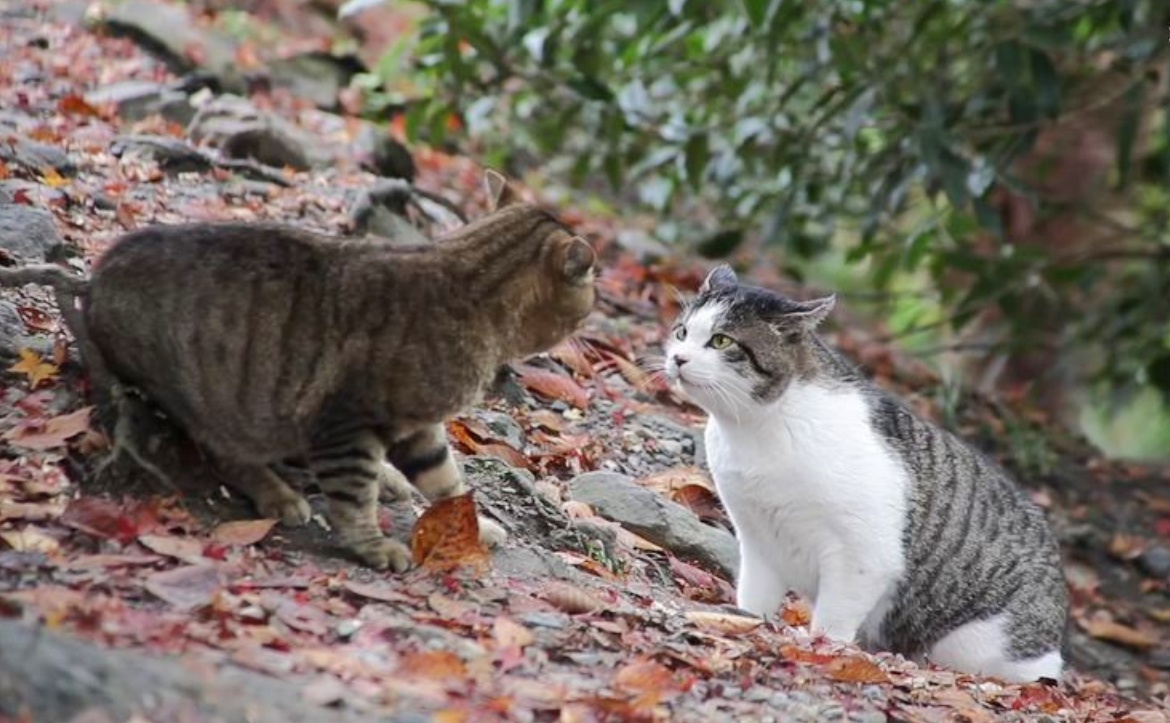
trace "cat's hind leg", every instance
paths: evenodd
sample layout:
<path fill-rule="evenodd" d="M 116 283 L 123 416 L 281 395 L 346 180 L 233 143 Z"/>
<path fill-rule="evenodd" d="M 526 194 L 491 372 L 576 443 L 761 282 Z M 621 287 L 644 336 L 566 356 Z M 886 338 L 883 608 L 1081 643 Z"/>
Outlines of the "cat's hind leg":
<path fill-rule="evenodd" d="M 378 504 L 386 450 L 380 439 L 371 431 L 359 431 L 314 446 L 309 452 L 309 463 L 326 498 L 328 515 L 342 545 L 370 567 L 401 572 L 409 568 L 411 561 L 409 549 L 400 541 L 387 537 L 382 533 L 378 520 Z"/>
<path fill-rule="evenodd" d="M 467 485 L 450 450 L 444 425 L 436 424 L 394 441 L 388 448 L 388 459 L 430 502 L 463 494 L 467 491 Z M 507 537 L 506 531 L 496 522 L 480 515 L 478 519 L 481 542 L 490 547 L 499 547 Z"/>
<path fill-rule="evenodd" d="M 280 520 L 284 525 L 297 526 L 305 524 L 311 518 L 311 508 L 302 495 L 295 490 L 270 467 L 265 465 L 236 463 L 214 457 L 213 462 L 218 473 L 227 484 L 251 499 L 261 517 Z"/>

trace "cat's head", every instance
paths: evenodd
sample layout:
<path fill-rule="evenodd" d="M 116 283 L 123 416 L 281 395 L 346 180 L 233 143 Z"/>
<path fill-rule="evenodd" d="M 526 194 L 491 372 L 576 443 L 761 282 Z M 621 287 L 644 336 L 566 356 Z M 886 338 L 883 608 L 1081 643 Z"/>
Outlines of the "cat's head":
<path fill-rule="evenodd" d="M 532 229 L 527 240 L 531 249 L 515 248 L 518 258 L 517 267 L 513 270 L 515 305 L 524 322 L 521 354 L 530 354 L 547 350 L 575 332 L 593 308 L 595 301 L 596 254 L 588 242 L 574 234 L 548 211 L 535 204 L 525 202 L 501 174 L 489 170 L 484 177 L 491 202 L 491 214 L 501 219 L 499 224 L 510 223 Z"/>
<path fill-rule="evenodd" d="M 666 344 L 665 373 L 673 384 L 690 399 L 710 414 L 735 418 L 751 409 L 777 400 L 793 380 L 815 375 L 818 359 L 814 337 L 816 327 L 833 310 L 834 296 L 810 301 L 797 301 L 763 288 L 741 284 L 730 267 L 722 265 L 710 272 L 695 299 L 684 311 L 672 328 Z"/>

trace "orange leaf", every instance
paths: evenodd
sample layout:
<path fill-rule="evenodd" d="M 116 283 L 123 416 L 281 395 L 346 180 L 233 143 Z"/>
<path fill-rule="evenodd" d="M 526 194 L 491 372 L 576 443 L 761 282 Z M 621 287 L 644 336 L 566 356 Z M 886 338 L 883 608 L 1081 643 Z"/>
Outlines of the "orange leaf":
<path fill-rule="evenodd" d="M 702 519 L 711 519 L 715 520 L 726 519 L 719 505 L 717 496 L 704 486 L 689 484 L 674 491 L 670 496 L 674 501 L 691 510 L 697 516 Z"/>
<path fill-rule="evenodd" d="M 614 686 L 633 693 L 661 693 L 673 685 L 673 674 L 664 666 L 652 660 L 643 660 L 630 663 L 619 669 L 613 681 Z"/>
<path fill-rule="evenodd" d="M 811 612 L 806 604 L 799 600 L 791 603 L 786 603 L 783 608 L 780 616 L 784 623 L 790 626 L 797 627 L 807 626 L 811 621 Z"/>
<path fill-rule="evenodd" d="M 42 450 L 64 447 L 69 439 L 83 433 L 88 430 L 92 407 L 84 407 L 71 413 L 51 418 L 41 424 L 24 423 L 9 430 L 3 435 L 3 439 L 15 446 L 31 449 Z"/>
<path fill-rule="evenodd" d="M 526 365 L 517 365 L 516 370 L 521 383 L 534 392 L 549 399 L 558 400 L 571 404 L 581 409 L 587 409 L 589 402 L 588 393 L 571 378 L 551 371 Z"/>
<path fill-rule="evenodd" d="M 714 494 L 716 490 L 709 474 L 704 470 L 696 466 L 685 465 L 664 470 L 650 475 L 641 479 L 638 483 L 642 486 L 670 497 L 676 490 L 680 490 L 689 486 L 698 486 Z"/>
<path fill-rule="evenodd" d="M 45 167 L 41 173 L 41 179 L 44 184 L 52 188 L 61 188 L 69 183 L 68 179 L 64 177 L 53 167 Z"/>
<path fill-rule="evenodd" d="M 489 553 L 480 540 L 476 507 L 472 493 L 468 493 L 434 502 L 419 519 L 413 531 L 411 545 L 413 562 L 430 570 L 448 570 L 464 565 L 486 567 Z"/>
<path fill-rule="evenodd" d="M 79 95 L 72 94 L 62 97 L 58 103 L 58 110 L 62 113 L 69 115 L 79 115 L 95 117 L 100 115 L 99 111 L 93 106 L 86 101 Z"/>
<path fill-rule="evenodd" d="M 277 521 L 273 519 L 254 519 L 226 522 L 221 524 L 212 531 L 211 536 L 213 541 L 222 545 L 234 545 L 245 546 L 254 544 L 264 539 L 272 529 Z"/>
<path fill-rule="evenodd" d="M 837 681 L 859 683 L 884 683 L 889 681 L 887 674 L 870 659 L 859 656 L 851 656 L 836 659 L 828 665 L 829 677 Z"/>
<path fill-rule="evenodd" d="M 467 674 L 466 665 L 456 654 L 443 650 L 436 650 L 410 653 L 401 660 L 400 673 L 411 676 L 440 679 L 461 678 Z"/>
<path fill-rule="evenodd" d="M 816 653 L 812 651 L 790 644 L 781 646 L 780 651 L 781 656 L 790 661 L 820 665 L 824 665 L 837 659 L 834 656 Z"/>
<path fill-rule="evenodd" d="M 562 582 L 549 582 L 545 590 L 543 596 L 547 601 L 569 614 L 578 614 L 594 612 L 603 608 L 605 604 L 590 592 L 574 585 Z"/>
<path fill-rule="evenodd" d="M 762 625 L 764 621 L 760 618 L 706 611 L 689 611 L 685 613 L 686 618 L 699 627 L 716 633 L 737 635 L 749 632 Z"/>
<path fill-rule="evenodd" d="M 20 361 L 8 368 L 9 371 L 26 374 L 31 386 L 35 388 L 40 382 L 54 378 L 59 371 L 57 366 L 44 360 L 37 352 L 26 348 L 20 350 Z"/>

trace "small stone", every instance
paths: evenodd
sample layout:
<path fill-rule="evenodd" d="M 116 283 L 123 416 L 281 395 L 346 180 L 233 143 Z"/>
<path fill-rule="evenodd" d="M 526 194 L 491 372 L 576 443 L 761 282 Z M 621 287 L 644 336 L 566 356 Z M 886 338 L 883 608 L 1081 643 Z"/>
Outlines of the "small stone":
<path fill-rule="evenodd" d="M 84 98 L 90 105 L 99 106 L 113 103 L 117 113 L 122 119 L 133 122 L 158 114 L 179 123 L 186 124 L 195 113 L 184 93 L 171 90 L 164 84 L 147 81 L 128 80 L 101 87 L 87 93 Z"/>
<path fill-rule="evenodd" d="M 0 250 L 20 264 L 32 264 L 44 262 L 50 249 L 62 242 L 56 228 L 52 214 L 41 209 L 23 205 L 15 204 L 0 206 Z"/>
<path fill-rule="evenodd" d="M 1156 545 L 1147 549 L 1138 559 L 1138 563 L 1145 573 L 1153 577 L 1164 578 L 1170 576 L 1170 548 L 1160 545 Z"/>
<path fill-rule="evenodd" d="M 484 411 L 480 415 L 492 433 L 498 436 L 510 446 L 518 450 L 523 450 L 526 445 L 526 436 L 522 426 L 510 415 L 494 411 Z"/>
<path fill-rule="evenodd" d="M 76 173 L 76 166 L 66 153 L 58 147 L 16 136 L 0 140 L 0 160 L 21 166 L 34 173 L 42 173 L 47 168 L 51 168 L 63 175 L 70 176 Z"/>
<path fill-rule="evenodd" d="M 382 177 L 413 181 L 416 174 L 416 168 L 411 154 L 408 149 L 394 138 L 384 129 L 372 124 L 364 124 L 359 130 L 354 141 L 354 153 L 362 167 Z"/>
<path fill-rule="evenodd" d="M 681 441 L 670 439 L 662 439 L 658 441 L 658 445 L 664 454 L 678 456 L 683 453 L 683 445 Z"/>
<path fill-rule="evenodd" d="M 562 613 L 552 612 L 532 612 L 519 616 L 519 620 L 524 623 L 536 627 L 540 627 L 552 629 L 562 629 L 568 626 L 568 616 Z"/>
<path fill-rule="evenodd" d="M 360 59 L 353 56 L 336 56 L 322 51 L 313 51 L 271 61 L 268 66 L 272 84 L 287 89 L 293 94 L 310 101 L 319 108 L 326 110 L 336 110 L 340 90 L 348 86 L 353 76 L 366 70 Z"/>
<path fill-rule="evenodd" d="M 337 634 L 340 638 L 347 639 L 351 637 L 361 629 L 364 623 L 360 620 L 356 619 L 347 619 L 338 623 L 336 630 Z"/>

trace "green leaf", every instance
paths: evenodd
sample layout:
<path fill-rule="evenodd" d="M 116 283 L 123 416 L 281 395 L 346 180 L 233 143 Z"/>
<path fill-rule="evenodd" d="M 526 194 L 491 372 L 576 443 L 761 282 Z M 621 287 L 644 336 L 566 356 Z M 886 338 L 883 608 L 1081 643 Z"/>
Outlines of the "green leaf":
<path fill-rule="evenodd" d="M 1124 187 L 1130 183 L 1135 139 L 1140 123 L 1145 98 L 1146 82 L 1138 82 L 1124 95 L 1125 110 L 1118 127 L 1117 143 L 1119 186 Z"/>
<path fill-rule="evenodd" d="M 995 62 L 997 74 L 1009 87 L 1018 88 L 1026 84 L 1024 56 L 1024 48 L 1020 43 L 1014 40 L 998 43 L 995 48 Z"/>
<path fill-rule="evenodd" d="M 1059 115 L 1061 104 L 1061 96 L 1060 79 L 1054 66 L 1046 53 L 1039 50 L 1032 50 L 1029 54 L 1033 85 L 1035 90 L 1035 105 L 1040 115 L 1046 118 L 1055 118 Z"/>
<path fill-rule="evenodd" d="M 566 80 L 566 85 L 583 97 L 590 100 L 606 102 L 614 100 L 614 92 L 606 85 L 593 76 L 581 75 Z"/>
<path fill-rule="evenodd" d="M 706 133 L 697 133 L 688 139 L 685 149 L 685 165 L 686 179 L 696 191 L 701 188 L 709 156 L 709 141 Z"/>

